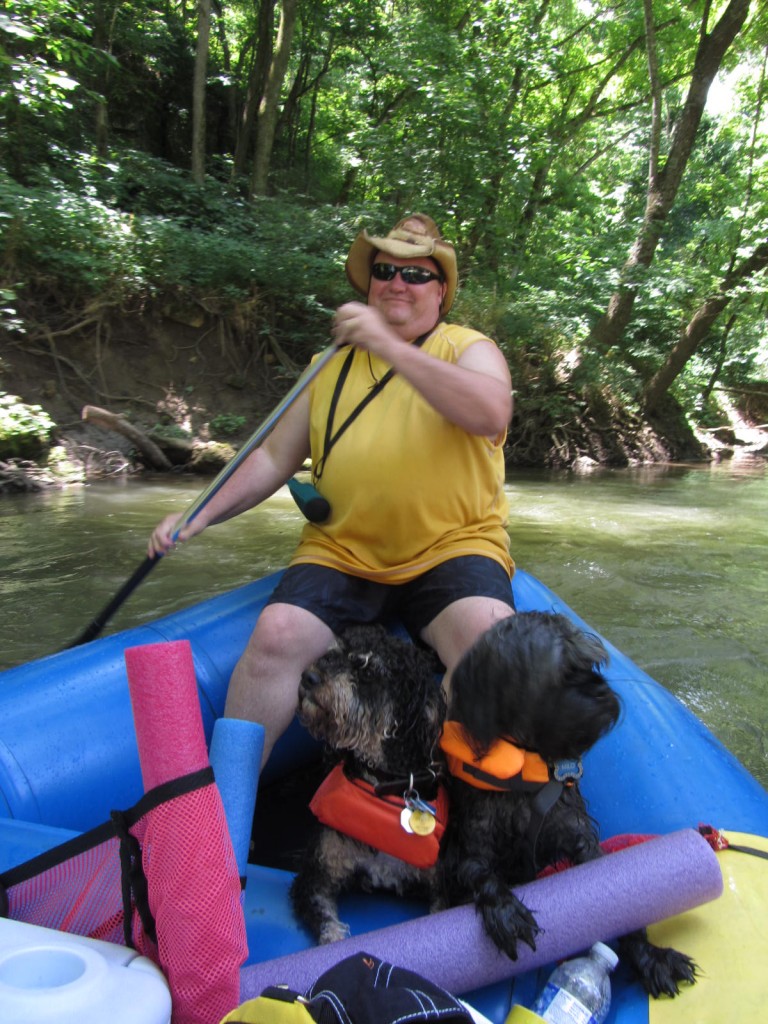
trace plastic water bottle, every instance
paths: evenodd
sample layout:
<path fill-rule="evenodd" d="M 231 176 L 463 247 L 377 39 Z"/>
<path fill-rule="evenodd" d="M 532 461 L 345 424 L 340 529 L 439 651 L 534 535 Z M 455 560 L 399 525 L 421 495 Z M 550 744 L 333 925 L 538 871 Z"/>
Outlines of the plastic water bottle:
<path fill-rule="evenodd" d="M 608 1014 L 611 1002 L 610 972 L 617 966 L 618 958 L 612 949 L 600 942 L 593 945 L 588 956 L 579 957 L 565 962 L 554 970 L 531 1010 L 549 1024 L 603 1024 Z"/>

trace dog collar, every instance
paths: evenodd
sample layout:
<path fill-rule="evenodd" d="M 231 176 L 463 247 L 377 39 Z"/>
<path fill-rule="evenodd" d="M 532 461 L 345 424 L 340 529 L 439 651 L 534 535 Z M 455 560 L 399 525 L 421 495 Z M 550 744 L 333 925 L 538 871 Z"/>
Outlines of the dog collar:
<path fill-rule="evenodd" d="M 538 754 L 521 748 L 506 738 L 497 738 L 483 758 L 477 759 L 467 741 L 461 723 L 454 721 L 445 721 L 439 744 L 445 754 L 450 774 L 477 788 L 503 792 L 523 788 L 537 789 L 551 780 L 549 766 Z"/>
<path fill-rule="evenodd" d="M 439 779 L 437 767 L 430 767 L 406 775 L 387 772 L 381 769 L 374 769 L 366 764 L 365 772 L 376 780 L 373 786 L 376 797 L 382 797 L 400 795 L 410 789 L 416 788 L 430 799 L 436 791 Z M 361 778 L 361 766 L 355 757 L 348 757 L 343 761 L 344 771 L 348 778 L 352 779 Z"/>

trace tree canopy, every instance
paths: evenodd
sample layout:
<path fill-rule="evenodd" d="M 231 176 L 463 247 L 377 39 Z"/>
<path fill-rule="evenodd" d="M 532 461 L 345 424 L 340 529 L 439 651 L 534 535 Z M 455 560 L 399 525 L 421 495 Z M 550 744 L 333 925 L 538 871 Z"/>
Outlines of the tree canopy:
<path fill-rule="evenodd" d="M 140 0 L 8 0 L 0 19 L 0 170 L 3 325 L 16 339 L 31 335 L 46 316 L 40 300 L 70 309 L 73 324 L 95 300 L 122 308 L 169 295 L 191 297 L 212 314 L 245 322 L 242 344 L 300 362 L 323 341 L 327 312 L 346 296 L 341 265 L 352 234 L 363 225 L 383 230 L 409 210 L 429 212 L 458 247 L 462 285 L 455 315 L 496 337 L 510 361 L 516 386 L 541 413 L 527 428 L 562 419 L 568 403 L 620 402 L 633 415 L 650 416 L 672 398 L 701 421 L 714 414 L 714 396 L 768 377 L 768 166 L 768 19 L 764 0 L 696 0 L 686 5 L 657 0 L 327 0 L 167 0 L 162 5 Z"/>

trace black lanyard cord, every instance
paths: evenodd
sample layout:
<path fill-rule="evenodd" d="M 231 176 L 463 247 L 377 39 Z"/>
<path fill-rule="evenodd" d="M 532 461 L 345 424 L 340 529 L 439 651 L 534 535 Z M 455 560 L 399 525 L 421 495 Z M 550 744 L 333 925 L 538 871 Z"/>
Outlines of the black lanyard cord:
<path fill-rule="evenodd" d="M 390 368 L 384 376 L 379 380 L 375 384 L 347 417 L 335 433 L 333 433 L 333 424 L 339 399 L 350 370 L 355 353 L 355 349 L 351 348 L 345 360 L 336 382 L 330 405 L 325 436 L 323 453 L 313 469 L 313 476 L 315 481 L 319 481 L 322 477 L 327 459 L 332 449 L 343 434 L 364 409 L 392 378 L 396 374 L 394 368 Z M 433 328 L 415 340 L 412 344 L 419 348 L 432 332 Z"/>

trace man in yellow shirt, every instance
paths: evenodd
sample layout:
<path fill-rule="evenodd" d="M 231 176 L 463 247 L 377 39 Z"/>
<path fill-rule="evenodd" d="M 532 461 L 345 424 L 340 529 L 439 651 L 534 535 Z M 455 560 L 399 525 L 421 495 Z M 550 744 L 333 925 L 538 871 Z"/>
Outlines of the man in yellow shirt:
<path fill-rule="evenodd" d="M 332 509 L 326 523 L 306 523 L 295 555 L 264 610 L 230 681 L 225 715 L 259 722 L 265 726 L 265 756 L 294 717 L 300 673 L 331 646 L 335 635 L 351 625 L 398 616 L 412 635 L 433 647 L 446 668 L 446 683 L 463 652 L 495 621 L 514 612 L 509 578 L 513 569 L 506 530 L 503 445 L 512 411 L 511 381 L 506 360 L 494 342 L 479 333 L 442 321 L 453 303 L 458 279 L 455 252 L 429 217 L 416 213 L 400 221 L 385 238 L 360 233 L 351 247 L 346 266 L 349 282 L 368 302 L 347 302 L 336 311 L 332 335 L 339 350 L 278 422 L 272 432 L 178 536 L 179 542 L 261 503 L 312 458 L 313 481 Z M 150 556 L 168 551 L 179 516 L 171 515 L 158 524 L 149 543 Z"/>

